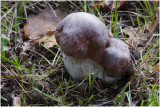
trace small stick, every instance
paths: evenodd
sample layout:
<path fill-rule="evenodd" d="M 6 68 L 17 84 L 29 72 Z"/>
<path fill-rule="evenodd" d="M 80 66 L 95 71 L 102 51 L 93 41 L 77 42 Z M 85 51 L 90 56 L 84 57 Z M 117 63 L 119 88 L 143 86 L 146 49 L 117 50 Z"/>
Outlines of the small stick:
<path fill-rule="evenodd" d="M 129 11 L 129 15 L 133 26 L 135 26 L 135 24 L 131 15 Z"/>
<path fill-rule="evenodd" d="M 135 50 L 136 50 L 136 48 L 127 42 L 126 41 L 122 41 L 124 42 L 128 45 Z"/>
<path fill-rule="evenodd" d="M 79 9 L 82 13 L 84 11 L 82 10 L 70 0 L 69 1 L 69 2 Z"/>
<path fill-rule="evenodd" d="M 28 50 L 33 52 L 39 55 L 45 59 L 49 64 L 50 66 L 51 64 L 49 60 L 39 53 L 30 49 L 28 49 Z"/>
<path fill-rule="evenodd" d="M 56 18 L 57 18 L 57 17 L 56 13 L 48 2 L 47 3 L 53 12 Z"/>
<path fill-rule="evenodd" d="M 9 13 L 14 9 L 15 5 L 10 9 L 8 9 L 10 10 L 6 12 L 1 18 L 2 21 L 3 19 L 3 18 L 7 16 L 8 12 Z"/>

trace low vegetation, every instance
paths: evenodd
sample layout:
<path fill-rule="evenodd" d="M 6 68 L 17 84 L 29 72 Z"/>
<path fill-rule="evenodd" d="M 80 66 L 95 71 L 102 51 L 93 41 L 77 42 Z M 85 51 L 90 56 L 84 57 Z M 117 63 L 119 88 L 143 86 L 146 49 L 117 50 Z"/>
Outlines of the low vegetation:
<path fill-rule="evenodd" d="M 142 106 L 158 106 L 160 102 L 159 101 L 159 38 L 159 1 L 134 1 L 120 2 L 122 1 L 114 2 L 77 1 L 72 1 L 67 1 L 31 1 L 5 1 L 1 2 L 1 77 L 1 106 L 21 105 L 24 106 L 54 106 L 58 105 L 65 106 L 89 106 L 93 105 L 98 106 Z M 97 75 L 92 75 L 89 69 L 89 76 L 80 81 L 73 80 L 66 70 L 61 57 L 61 51 L 54 38 L 54 31 L 58 22 L 68 14 L 79 11 L 88 12 L 98 17 L 106 26 L 111 35 L 115 38 L 123 40 L 129 47 L 132 59 L 132 63 L 128 70 L 134 72 L 134 74 L 125 76 L 120 80 L 116 82 L 107 83 L 95 77 Z"/>

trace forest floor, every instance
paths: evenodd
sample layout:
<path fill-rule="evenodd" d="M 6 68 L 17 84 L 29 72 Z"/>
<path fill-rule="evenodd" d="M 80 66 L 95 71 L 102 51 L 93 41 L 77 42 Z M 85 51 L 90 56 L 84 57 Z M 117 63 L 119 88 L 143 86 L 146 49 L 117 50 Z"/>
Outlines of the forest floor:
<path fill-rule="evenodd" d="M 104 2 L 82 1 L 68 1 L 2 1 L 1 4 L 1 87 L 1 106 L 16 106 L 20 105 L 25 106 L 69 106 L 157 106 L 160 104 L 159 95 L 159 40 L 159 1 L 120 1 L 116 2 L 108 1 Z M 120 39 L 127 44 L 131 53 L 131 59 L 132 57 L 131 66 L 127 69 L 135 74 L 124 76 L 119 80 L 115 82 L 104 82 L 100 79 L 92 77 L 91 76 L 92 86 L 89 81 L 89 76 L 80 81 L 73 80 L 66 70 L 62 60 L 61 51 L 55 40 L 54 33 L 57 23 L 66 16 L 74 12 L 83 12 L 81 11 L 93 14 L 99 18 L 106 26 L 106 28 L 114 38 Z"/>

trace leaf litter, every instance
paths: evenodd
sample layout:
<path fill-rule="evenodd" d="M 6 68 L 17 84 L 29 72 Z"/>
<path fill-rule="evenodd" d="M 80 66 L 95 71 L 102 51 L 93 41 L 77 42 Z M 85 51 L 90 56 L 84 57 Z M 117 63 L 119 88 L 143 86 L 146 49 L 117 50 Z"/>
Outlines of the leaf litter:
<path fill-rule="evenodd" d="M 28 24 L 26 24 L 24 25 L 24 29 L 25 37 L 30 39 L 32 42 L 33 43 L 39 43 L 44 42 L 44 46 L 49 47 L 47 48 L 53 47 L 53 45 L 57 44 L 54 36 L 54 32 L 56 28 L 56 26 L 60 20 L 66 16 L 66 12 L 59 10 L 60 9 L 53 10 L 49 7 L 47 7 L 38 15 L 30 15 L 28 18 Z"/>
<path fill-rule="evenodd" d="M 71 81 L 70 80 L 70 76 L 66 71 L 64 65 L 59 63 L 57 59 L 57 66 L 55 63 L 55 67 L 51 69 L 53 71 L 47 72 L 50 68 L 49 64 L 44 60 L 42 60 L 43 58 L 37 54 L 30 51 L 29 52 L 27 51 L 28 56 L 23 56 L 24 62 L 22 59 L 21 64 L 27 66 L 25 67 L 33 69 L 32 74 L 36 75 L 42 75 L 42 77 L 44 73 L 47 73 L 54 72 L 40 81 L 35 77 L 32 79 L 36 79 L 36 86 L 38 85 L 39 89 L 43 90 L 42 92 L 55 96 L 61 99 L 63 98 L 63 95 L 61 95 L 61 90 L 57 89 L 55 85 L 59 86 L 60 84 L 64 86 L 62 88 L 65 98 L 65 104 L 72 103 L 74 104 L 72 105 L 81 105 L 86 102 L 89 97 L 88 95 L 88 91 L 86 89 L 88 85 L 84 86 L 80 85 L 76 88 L 65 88 L 65 85 L 67 85 L 71 86 L 75 84 L 79 84 L 79 82 L 77 82 L 71 79 Z M 101 89 L 97 90 L 97 85 L 93 84 L 92 94 L 94 95 L 93 99 L 90 101 L 89 105 L 97 104 L 104 105 L 113 105 L 113 102 L 115 102 L 117 97 L 122 90 L 124 86 L 129 80 L 123 80 L 127 78 L 124 78 L 119 82 L 111 84 L 107 84 L 102 82 L 101 80 L 97 79 L 96 80 L 100 88 Z M 38 43 L 45 42 L 43 43 L 48 43 L 49 39 L 47 42 L 46 38 L 49 38 L 54 37 L 54 30 L 43 30 L 46 28 L 39 30 L 40 26 L 42 25 L 34 26 L 38 28 L 34 30 L 34 27 L 31 28 L 29 33 L 29 29 L 32 24 L 28 23 L 28 33 L 29 34 L 25 36 L 31 40 L 28 41 L 30 42 L 23 42 L 24 47 L 20 47 L 24 50 L 21 51 L 26 51 L 27 49 L 34 48 L 33 50 L 37 52 L 38 53 L 40 53 L 48 59 L 51 60 L 54 58 L 54 55 L 48 54 L 51 52 L 47 52 L 44 48 L 39 46 Z M 30 95 L 35 98 L 38 98 L 38 100 L 34 100 L 30 98 L 25 94 L 26 95 L 25 100 L 26 105 L 31 104 L 36 104 L 40 102 L 41 104 L 48 105 L 61 105 L 56 102 L 55 101 L 43 96 L 41 93 L 38 93 L 34 90 L 28 90 L 28 82 L 29 84 L 28 79 L 25 78 L 23 79 L 24 83 L 24 87 L 23 87 L 28 93 Z M 15 90 L 14 86 L 15 87 L 19 87 L 17 84 L 13 86 L 13 81 L 8 81 L 13 79 L 11 78 L 9 79 L 8 79 L 7 86 L 5 84 L 2 90 L 3 92 L 2 96 L 5 96 L 13 90 Z M 131 31 L 130 34 L 128 33 L 129 37 L 132 36 L 133 40 L 130 40 L 134 47 L 136 47 L 135 43 L 136 41 L 136 35 L 138 39 L 139 28 L 129 27 L 125 29 Z M 131 90 L 133 94 L 137 94 L 138 91 L 133 92 L 134 90 L 139 88 L 138 86 L 141 80 L 139 77 L 135 81 L 136 86 L 132 87 L 132 90 Z M 38 29 L 38 33 L 35 37 L 37 38 L 29 38 L 29 36 L 33 34 L 31 33 L 37 30 Z M 14 67 L 7 63 L 6 65 L 8 69 L 13 71 L 14 72 L 16 71 Z M 137 106 L 137 100 L 142 100 L 138 98 L 134 98 L 137 96 L 140 97 L 143 97 L 140 95 L 133 95 L 133 100 L 136 104 Z M 16 88 L 16 94 L 17 94 L 21 95 L 21 89 Z M 31 15 L 35 17 L 35 18 L 40 17 L 41 12 L 39 15 Z M 137 69 L 143 72 L 146 70 L 144 66 L 143 69 L 145 70 Z M 66 79 L 66 81 L 70 81 L 66 84 L 65 84 L 64 80 Z M 24 54 L 20 54 L 19 59 Z M 125 104 L 126 100 L 125 98 L 124 105 L 128 105 L 129 104 Z M 31 64 L 29 66 L 28 63 L 30 60 Z M 56 50 L 52 48 L 55 53 L 57 51 Z M 3 66 L 2 71 L 3 72 L 5 72 Z M 137 73 L 138 77 L 142 75 Z M 9 92 L 5 90 L 9 88 Z M 34 69 L 33 64 L 36 64 Z M 20 79 L 16 79 L 21 81 L 21 77 Z M 88 84 L 88 81 L 84 82 Z M 52 12 L 54 16 L 54 12 L 52 11 Z M 42 21 L 44 20 L 40 20 L 38 21 Z M 30 44 L 34 44 L 33 46 Z M 61 82 L 59 85 L 59 81 Z M 27 72 L 24 73 L 27 74 Z M 32 75 L 30 77 L 32 78 Z M 42 12 L 44 11 L 43 9 Z M 29 18 L 28 21 L 29 23 Z M 149 78 L 144 78 L 147 79 Z M 83 98 L 82 100 L 80 99 Z"/>
<path fill-rule="evenodd" d="M 145 47 L 148 42 L 153 35 L 153 33 L 155 29 L 158 25 L 159 20 L 159 16 L 157 12 L 157 14 L 154 22 L 147 22 L 145 25 L 145 29 L 148 30 L 149 33 L 148 34 L 143 32 L 138 28 L 140 27 L 133 28 L 132 26 L 128 26 L 123 29 L 122 28 L 122 32 L 128 35 L 129 36 L 128 41 L 129 44 L 135 47 L 139 46 L 141 47 Z"/>

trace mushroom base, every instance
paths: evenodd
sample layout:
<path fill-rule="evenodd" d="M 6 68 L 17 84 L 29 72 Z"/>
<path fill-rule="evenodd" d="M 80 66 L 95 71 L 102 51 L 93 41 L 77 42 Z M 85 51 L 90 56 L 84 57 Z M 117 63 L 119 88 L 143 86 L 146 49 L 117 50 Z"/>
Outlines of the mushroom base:
<path fill-rule="evenodd" d="M 110 77 L 105 74 L 103 69 L 102 68 L 98 63 L 93 60 L 89 58 L 85 59 L 77 59 L 70 56 L 68 56 L 63 53 L 62 56 L 63 54 L 63 58 L 64 64 L 68 72 L 72 77 L 74 79 L 83 79 L 89 75 L 89 68 L 92 75 L 94 75 L 98 73 L 97 78 L 99 78 L 106 82 L 110 82 L 115 81 L 121 78 L 122 77 L 115 77 L 117 78 Z"/>

